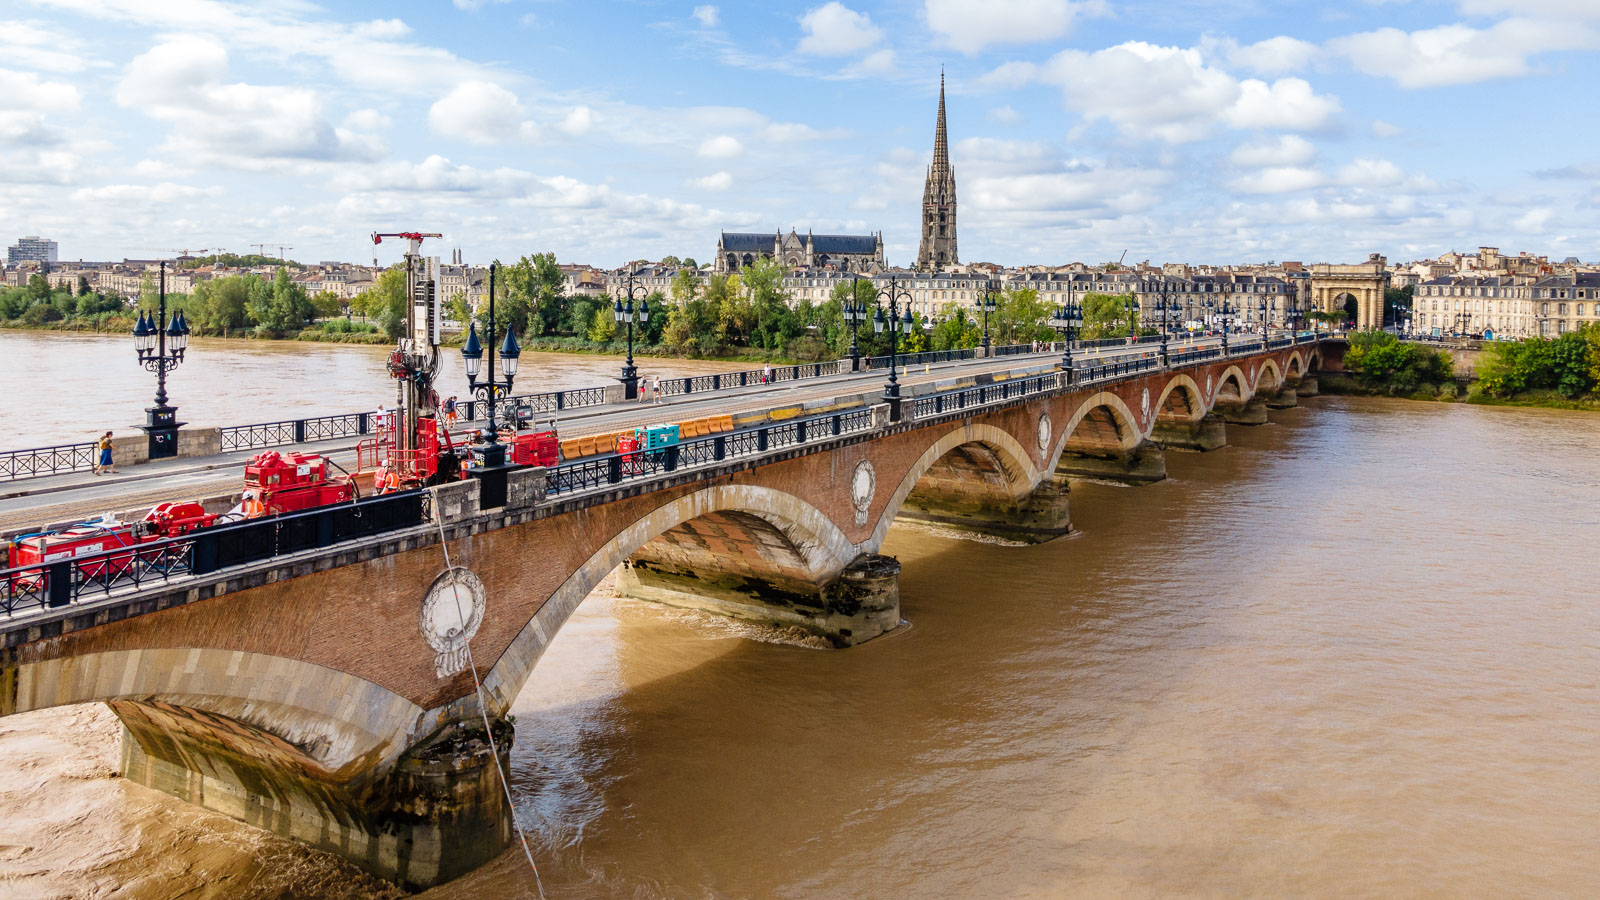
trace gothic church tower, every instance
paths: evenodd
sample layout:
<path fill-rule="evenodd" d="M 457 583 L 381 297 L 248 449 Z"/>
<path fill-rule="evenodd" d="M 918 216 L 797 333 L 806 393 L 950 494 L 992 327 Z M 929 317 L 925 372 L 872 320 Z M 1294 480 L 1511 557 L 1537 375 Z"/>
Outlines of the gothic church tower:
<path fill-rule="evenodd" d="M 923 271 L 938 271 L 958 264 L 956 224 L 957 202 L 954 176 L 949 160 L 946 127 L 944 76 L 942 71 L 933 163 L 928 170 L 922 206 L 922 226 L 917 269 Z"/>

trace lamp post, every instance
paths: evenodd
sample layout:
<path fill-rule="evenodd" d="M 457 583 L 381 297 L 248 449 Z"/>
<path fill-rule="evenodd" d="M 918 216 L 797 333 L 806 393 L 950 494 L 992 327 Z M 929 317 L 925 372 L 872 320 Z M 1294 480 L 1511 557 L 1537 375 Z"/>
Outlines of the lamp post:
<path fill-rule="evenodd" d="M 176 422 L 176 408 L 168 405 L 165 384 L 166 374 L 183 362 L 190 330 L 181 311 L 176 312 L 163 328 L 162 322 L 166 320 L 165 281 L 166 261 L 160 264 L 158 313 L 152 318 L 142 311 L 132 333 L 138 360 L 148 370 L 156 374 L 158 384 L 154 407 L 147 408 L 147 420 L 144 427 L 148 440 L 148 457 L 153 459 L 174 457 L 177 450 L 177 429 L 182 423 Z"/>
<path fill-rule="evenodd" d="M 1072 344 L 1083 321 L 1081 304 L 1069 302 L 1063 306 L 1058 307 L 1049 323 L 1051 327 L 1061 333 L 1063 338 L 1062 369 L 1066 374 L 1068 384 L 1075 383 L 1075 374 L 1072 357 Z"/>
<path fill-rule="evenodd" d="M 648 323 L 649 311 L 647 296 L 639 298 L 639 304 L 635 312 L 634 300 L 638 291 L 645 290 L 645 286 L 636 286 L 634 273 L 630 272 L 626 289 L 627 297 L 626 306 L 619 297 L 614 303 L 613 312 L 616 323 L 626 325 L 627 333 L 627 356 L 620 379 L 625 389 L 624 398 L 628 400 L 637 399 L 638 378 L 633 356 L 633 324 L 636 318 L 641 325 Z"/>
<path fill-rule="evenodd" d="M 1268 339 L 1269 334 L 1268 311 L 1268 304 L 1266 298 L 1262 297 L 1259 301 L 1258 307 L 1258 311 L 1261 324 L 1261 331 L 1263 343 Z"/>
<path fill-rule="evenodd" d="M 1223 349 L 1225 354 L 1228 352 L 1230 327 L 1235 312 L 1235 308 L 1228 299 L 1224 299 L 1219 309 L 1222 328 Z"/>
<path fill-rule="evenodd" d="M 844 320 L 849 324 L 851 337 L 850 355 L 852 372 L 860 371 L 860 355 L 857 339 L 857 328 L 868 320 L 867 303 L 857 300 L 859 293 L 858 286 L 861 280 L 859 274 L 852 281 L 851 298 L 842 304 L 842 313 Z"/>
<path fill-rule="evenodd" d="M 887 330 L 890 335 L 890 370 L 884 395 L 891 408 L 891 420 L 898 421 L 900 417 L 900 393 L 897 374 L 898 352 L 898 336 L 909 330 L 913 323 L 910 307 L 911 295 L 909 291 L 899 287 L 897 278 L 891 277 L 888 288 L 875 289 L 875 296 L 880 300 L 887 298 L 890 313 L 886 320 L 882 306 L 877 307 L 874 319 L 874 329 L 876 333 L 883 333 Z M 902 316 L 899 305 L 902 298 L 906 302 Z"/>
<path fill-rule="evenodd" d="M 990 334 L 989 317 L 997 308 L 996 294 L 998 293 L 993 281 L 988 281 L 986 285 L 979 305 L 983 313 L 984 333 L 983 338 L 984 358 L 990 357 L 991 339 Z"/>
<path fill-rule="evenodd" d="M 1169 346 L 1169 339 L 1172 331 L 1174 315 L 1178 309 L 1176 301 L 1168 301 L 1164 296 L 1158 297 L 1155 307 L 1161 327 L 1160 340 L 1160 354 L 1162 366 L 1166 367 L 1170 365 Z"/>
<path fill-rule="evenodd" d="M 494 380 L 494 353 L 488 354 L 490 369 L 484 381 L 478 381 L 478 372 L 483 364 L 483 344 L 478 343 L 478 322 L 471 322 L 467 328 L 467 344 L 461 348 L 461 362 L 467 366 L 467 388 L 488 406 L 488 428 L 483 429 L 482 461 L 485 466 L 496 466 L 506 463 L 506 450 L 499 441 L 499 397 L 510 392 L 510 386 L 517 376 L 517 361 L 523 355 L 514 328 L 506 328 L 506 338 L 499 347 L 499 358 L 507 379 L 503 381 Z M 494 347 L 494 279 L 499 270 L 499 263 L 490 263 L 490 347 Z"/>

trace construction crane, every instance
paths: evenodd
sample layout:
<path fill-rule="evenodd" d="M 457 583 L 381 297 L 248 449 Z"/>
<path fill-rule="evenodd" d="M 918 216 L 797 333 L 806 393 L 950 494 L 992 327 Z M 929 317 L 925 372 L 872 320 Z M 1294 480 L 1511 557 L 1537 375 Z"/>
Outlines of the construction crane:
<path fill-rule="evenodd" d="M 178 258 L 188 257 L 195 253 L 203 253 L 212 252 L 213 248 L 198 248 L 193 250 L 186 248 L 133 248 L 140 252 L 165 252 L 178 254 Z M 215 248 L 217 252 L 221 252 L 221 248 Z"/>
<path fill-rule="evenodd" d="M 265 249 L 272 247 L 277 247 L 280 252 L 280 262 L 285 261 L 285 251 L 294 247 L 289 245 L 275 244 L 271 242 L 265 242 L 263 243 L 253 243 L 248 246 L 256 249 L 259 256 L 266 256 Z"/>

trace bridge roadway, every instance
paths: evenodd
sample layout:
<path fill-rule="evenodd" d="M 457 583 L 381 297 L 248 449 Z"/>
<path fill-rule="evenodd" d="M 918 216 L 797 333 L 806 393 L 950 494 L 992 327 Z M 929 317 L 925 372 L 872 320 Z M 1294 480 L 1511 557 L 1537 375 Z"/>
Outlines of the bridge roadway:
<path fill-rule="evenodd" d="M 0 535 L 67 524 L 109 512 L 127 513 L 171 500 L 223 497 L 240 491 L 244 463 L 262 450 L 256 449 L 205 457 L 170 460 L 126 468 L 114 476 L 75 473 L 0 484 Z M 658 403 L 622 402 L 562 412 L 554 418 L 563 438 L 609 433 L 641 424 L 684 421 L 714 415 L 738 415 L 802 405 L 848 395 L 857 387 L 862 394 L 880 394 L 889 373 L 884 368 L 805 379 L 672 396 Z M 908 398 L 949 380 L 1026 369 L 1047 370 L 1060 360 L 1059 349 L 1046 352 L 918 365 L 899 374 L 902 392 Z M 1158 354 L 1157 344 L 1084 348 L 1074 351 L 1075 363 L 1090 365 Z M 320 453 L 351 472 L 356 468 L 356 441 L 343 439 L 270 448 L 285 452 L 298 451 Z M 1220 337 L 1170 341 L 1171 351 L 1220 346 Z M 482 422 L 461 424 L 462 431 Z"/>
<path fill-rule="evenodd" d="M 1316 373 L 1339 366 L 1342 345 L 1305 335 L 1106 371 L 1087 353 L 1071 373 L 1058 372 L 1053 353 L 970 361 L 909 372 L 898 418 L 880 398 L 881 371 L 695 398 L 644 412 L 632 407 L 593 410 L 563 419 L 574 429 L 781 405 L 843 396 L 851 408 L 761 424 L 655 453 L 584 458 L 549 469 L 523 466 L 429 489 L 210 529 L 183 538 L 61 560 L 8 575 L 0 634 L 0 717 L 79 702 L 106 702 L 125 726 L 120 770 L 128 779 L 336 854 L 400 884 L 423 888 L 469 872 L 510 844 L 512 814 L 494 774 L 507 762 L 513 724 L 504 717 L 543 653 L 579 604 L 614 570 L 621 594 L 806 630 L 845 648 L 900 627 L 899 562 L 879 552 L 893 522 L 908 518 L 1035 543 L 1070 533 L 1069 479 L 1078 473 L 1144 483 L 1164 476 L 1165 449 L 1215 450 L 1233 425 L 1257 425 L 1316 390 Z M 1151 350 L 1124 346 L 1098 353 L 1102 364 Z M 167 488 L 192 475 L 171 471 L 143 483 Z M 498 737 L 499 763 L 484 738 L 486 725 Z M 988 372 L 996 380 L 971 388 L 967 376 Z"/>

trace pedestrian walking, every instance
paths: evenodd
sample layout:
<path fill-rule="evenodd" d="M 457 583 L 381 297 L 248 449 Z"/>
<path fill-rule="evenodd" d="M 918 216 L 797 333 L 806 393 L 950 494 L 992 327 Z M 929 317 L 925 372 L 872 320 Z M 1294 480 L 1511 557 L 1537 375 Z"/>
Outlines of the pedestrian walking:
<path fill-rule="evenodd" d="M 93 468 L 94 474 L 116 474 L 114 462 L 112 432 L 108 430 L 96 443 L 98 454 L 97 461 Z"/>
<path fill-rule="evenodd" d="M 653 394 L 653 402 L 660 403 L 662 396 L 662 388 L 661 379 L 658 374 L 653 380 L 652 390 Z"/>
<path fill-rule="evenodd" d="M 651 394 L 651 382 L 649 376 L 640 376 L 639 387 L 637 394 L 638 400 L 642 403 L 649 403 Z"/>
<path fill-rule="evenodd" d="M 773 366 L 769 363 L 765 363 L 763 370 L 763 384 L 769 384 L 773 382 Z"/>
<path fill-rule="evenodd" d="M 457 423 L 458 413 L 457 397 L 453 394 L 445 402 L 445 414 L 447 426 L 452 427 Z"/>

